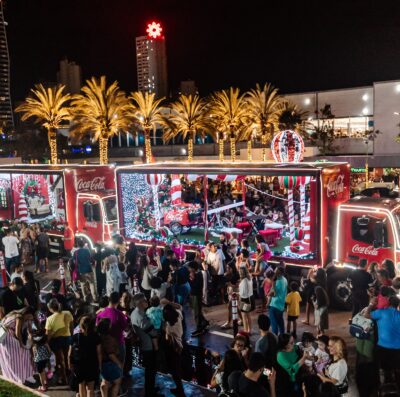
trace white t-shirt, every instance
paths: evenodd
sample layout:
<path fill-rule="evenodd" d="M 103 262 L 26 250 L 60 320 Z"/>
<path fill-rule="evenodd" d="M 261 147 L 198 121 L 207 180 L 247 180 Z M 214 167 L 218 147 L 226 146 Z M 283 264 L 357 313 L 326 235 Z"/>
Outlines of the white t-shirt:
<path fill-rule="evenodd" d="M 239 286 L 239 294 L 240 298 L 245 299 L 250 298 L 253 294 L 253 287 L 252 280 L 247 279 L 249 278 L 245 278 L 241 280 Z"/>
<path fill-rule="evenodd" d="M 346 376 L 347 376 L 348 368 L 346 361 L 343 359 L 337 360 L 339 361 L 334 362 L 327 367 L 327 372 L 330 378 L 337 380 L 337 385 L 341 385 L 345 380 Z"/>
<path fill-rule="evenodd" d="M 215 252 L 209 252 L 207 258 L 207 263 L 212 266 L 215 271 L 218 275 L 224 275 L 223 255 L 222 251 L 218 250 Z"/>
<path fill-rule="evenodd" d="M 165 281 L 164 283 L 162 283 L 159 289 L 151 289 L 151 297 L 156 296 L 158 296 L 160 300 L 166 297 L 168 287 L 171 285 Z"/>
<path fill-rule="evenodd" d="M 5 248 L 5 257 L 7 258 L 11 258 L 15 257 L 19 255 L 18 244 L 19 241 L 17 237 L 13 236 L 5 236 L 7 237 L 3 237 L 2 242 Z"/>

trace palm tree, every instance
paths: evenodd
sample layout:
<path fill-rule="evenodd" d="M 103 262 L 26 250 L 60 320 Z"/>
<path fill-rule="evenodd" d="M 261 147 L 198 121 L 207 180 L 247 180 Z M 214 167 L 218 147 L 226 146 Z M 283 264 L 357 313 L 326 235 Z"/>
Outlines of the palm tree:
<path fill-rule="evenodd" d="M 281 130 L 293 130 L 297 131 L 301 133 L 304 132 L 305 123 L 304 120 L 308 113 L 307 111 L 303 111 L 296 105 L 291 102 L 286 100 L 282 102 L 278 105 L 278 115 L 276 125 Z"/>
<path fill-rule="evenodd" d="M 48 140 L 51 156 L 51 163 L 54 164 L 58 163 L 57 152 L 57 130 L 66 124 L 66 123 L 70 118 L 69 110 L 66 104 L 71 98 L 69 94 L 64 94 L 63 92 L 65 87 L 63 84 L 56 87 L 45 88 L 42 84 L 38 84 L 31 91 L 32 95 L 27 97 L 24 103 L 17 107 L 15 111 L 24 113 L 21 118 L 24 121 L 32 117 L 36 118 L 35 122 L 40 124 L 47 130 Z"/>
<path fill-rule="evenodd" d="M 144 132 L 145 144 L 145 157 L 147 163 L 151 162 L 152 156 L 150 134 L 151 130 L 155 130 L 158 125 L 165 125 L 165 119 L 162 114 L 162 109 L 161 104 L 164 99 L 165 98 L 155 99 L 155 93 L 132 92 L 130 98 L 134 102 L 131 105 L 131 110 L 135 122 L 140 129 Z"/>
<path fill-rule="evenodd" d="M 94 140 L 99 142 L 100 164 L 108 164 L 108 140 L 113 136 L 128 129 L 130 124 L 129 113 L 129 103 L 124 92 L 119 88 L 117 80 L 107 87 L 106 77 L 102 75 L 100 79 L 92 78 L 86 81 L 86 85 L 82 88 L 81 93 L 74 97 L 71 106 L 72 119 L 71 134 L 82 137 L 87 134 L 91 134 Z"/>
<path fill-rule="evenodd" d="M 247 129 L 245 136 L 243 137 L 250 145 L 250 149 L 248 146 L 248 153 L 251 153 L 251 137 L 255 135 L 261 137 L 263 161 L 266 161 L 266 147 L 270 142 L 273 136 L 274 128 L 278 119 L 278 107 L 282 100 L 278 93 L 278 89 L 274 88 L 270 83 L 265 83 L 262 89 L 258 83 L 255 89 L 251 89 L 246 98 L 248 109 L 249 117 L 251 121 L 251 127 Z"/>
<path fill-rule="evenodd" d="M 214 122 L 218 127 L 220 133 L 227 132 L 229 133 L 231 152 L 231 159 L 233 163 L 236 159 L 236 148 L 235 144 L 240 130 L 247 123 L 248 115 L 248 110 L 246 104 L 245 96 L 240 94 L 239 89 L 231 87 L 229 90 L 225 90 L 215 93 L 212 98 L 211 105 L 211 110 Z"/>
<path fill-rule="evenodd" d="M 207 113 L 206 103 L 200 99 L 198 95 L 180 95 L 177 101 L 171 104 L 171 114 L 164 124 L 165 126 L 163 140 L 168 141 L 180 134 L 184 140 L 188 136 L 188 160 L 190 163 L 193 159 L 193 145 L 197 134 L 204 138 L 206 133 L 211 131 L 211 123 Z"/>

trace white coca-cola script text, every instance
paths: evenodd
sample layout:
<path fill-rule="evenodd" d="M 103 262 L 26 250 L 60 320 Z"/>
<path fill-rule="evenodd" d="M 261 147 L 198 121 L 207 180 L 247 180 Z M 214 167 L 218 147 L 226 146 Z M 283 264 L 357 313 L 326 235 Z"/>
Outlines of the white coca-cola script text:
<path fill-rule="evenodd" d="M 78 191 L 96 191 L 105 190 L 105 177 L 96 177 L 91 180 L 78 179 L 76 185 L 77 192 Z"/>
<path fill-rule="evenodd" d="M 355 244 L 352 248 L 352 252 L 355 253 L 367 255 L 376 256 L 378 255 L 378 250 L 371 245 L 372 246 L 360 246 L 359 244 Z"/>

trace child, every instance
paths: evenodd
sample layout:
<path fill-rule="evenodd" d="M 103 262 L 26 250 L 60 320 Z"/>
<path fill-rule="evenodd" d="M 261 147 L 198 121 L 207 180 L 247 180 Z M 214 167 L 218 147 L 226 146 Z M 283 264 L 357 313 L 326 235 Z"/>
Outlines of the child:
<path fill-rule="evenodd" d="M 158 352 L 158 340 L 161 334 L 161 330 L 163 319 L 163 310 L 160 304 L 160 298 L 155 295 L 150 298 L 150 307 L 147 309 L 146 314 L 153 326 L 155 331 L 157 332 L 157 336 L 153 337 L 152 338 L 153 349 Z"/>
<path fill-rule="evenodd" d="M 324 370 L 328 363 L 329 363 L 330 359 L 328 348 L 329 338 L 327 335 L 320 335 L 317 339 L 317 344 L 318 348 L 315 352 L 315 360 L 316 358 L 315 366 L 316 372 L 319 373 L 324 374 Z"/>
<path fill-rule="evenodd" d="M 274 292 L 274 271 L 271 269 L 266 272 L 266 276 L 263 282 L 262 286 L 264 290 L 265 300 L 265 307 L 263 307 L 264 312 L 269 305 Z"/>
<path fill-rule="evenodd" d="M 291 324 L 293 324 L 293 332 L 292 334 L 294 338 L 297 338 L 296 332 L 297 330 L 297 320 L 299 316 L 300 312 L 300 303 L 302 299 L 298 291 L 300 286 L 294 281 L 290 283 L 290 288 L 291 292 L 287 295 L 286 299 L 287 309 L 287 333 L 291 333 Z"/>
<path fill-rule="evenodd" d="M 36 366 L 37 371 L 39 375 L 41 386 L 37 389 L 42 392 L 47 392 L 47 379 L 45 369 L 50 364 L 51 351 L 49 346 L 47 342 L 47 337 L 44 328 L 35 332 L 33 338 L 33 349 L 32 347 L 33 355 L 33 359 Z"/>
<path fill-rule="evenodd" d="M 309 332 L 304 332 L 302 336 L 302 340 L 298 345 L 302 353 L 307 352 L 309 357 L 314 357 L 316 351 L 314 346 L 315 338 L 313 334 Z M 312 365 L 313 365 L 313 361 L 309 360 L 305 360 L 305 365 L 311 369 Z"/>

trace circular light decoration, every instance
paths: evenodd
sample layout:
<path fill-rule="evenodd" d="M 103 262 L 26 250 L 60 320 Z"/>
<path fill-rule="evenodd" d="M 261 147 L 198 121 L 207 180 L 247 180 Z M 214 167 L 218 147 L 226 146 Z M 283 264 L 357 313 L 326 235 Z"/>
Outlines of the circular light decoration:
<path fill-rule="evenodd" d="M 271 145 L 271 150 L 274 158 L 276 162 L 299 162 L 303 160 L 304 147 L 304 143 L 302 138 L 297 132 L 290 130 L 286 130 L 280 132 L 274 136 Z"/>
<path fill-rule="evenodd" d="M 160 230 L 161 225 L 161 221 L 160 220 L 161 216 L 158 197 L 158 188 L 161 184 L 164 178 L 164 175 L 160 174 L 146 174 L 145 178 L 146 182 L 151 188 L 153 196 L 154 210 L 155 224 L 156 222 L 155 227 L 156 231 Z"/>
<path fill-rule="evenodd" d="M 145 179 L 147 184 L 151 187 L 155 186 L 158 187 L 161 183 L 164 178 L 164 175 L 162 174 L 146 174 Z"/>
<path fill-rule="evenodd" d="M 304 230 L 300 228 L 296 228 L 295 231 L 295 237 L 297 241 L 299 241 L 303 240 L 304 236 Z"/>
<path fill-rule="evenodd" d="M 147 25 L 146 33 L 147 31 L 149 38 L 157 39 L 157 38 L 161 37 L 161 33 L 163 29 L 162 30 L 161 24 L 156 22 L 152 22 Z"/>

